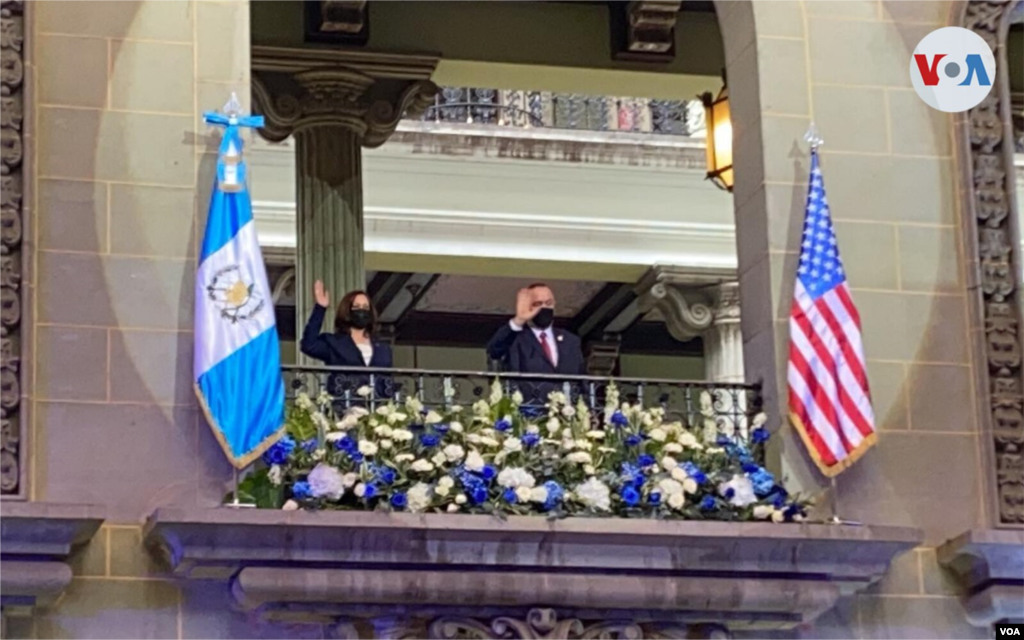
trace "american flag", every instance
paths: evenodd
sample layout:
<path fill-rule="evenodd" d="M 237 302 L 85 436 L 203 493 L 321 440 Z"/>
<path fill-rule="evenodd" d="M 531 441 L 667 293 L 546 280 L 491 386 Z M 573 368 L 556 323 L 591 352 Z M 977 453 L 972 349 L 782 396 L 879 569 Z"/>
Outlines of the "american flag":
<path fill-rule="evenodd" d="M 855 462 L 876 440 L 875 428 L 862 343 L 860 317 L 851 297 L 832 222 L 816 148 L 812 150 L 810 180 L 795 291 L 790 317 L 790 343 L 788 373 L 789 399 L 791 418 L 819 468 L 827 476 L 834 476 Z"/>

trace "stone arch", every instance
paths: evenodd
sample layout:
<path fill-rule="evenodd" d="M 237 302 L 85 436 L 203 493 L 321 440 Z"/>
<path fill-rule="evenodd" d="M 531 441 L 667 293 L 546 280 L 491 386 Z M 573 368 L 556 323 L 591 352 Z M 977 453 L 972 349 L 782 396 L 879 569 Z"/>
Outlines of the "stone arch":
<path fill-rule="evenodd" d="M 967 256 L 968 282 L 973 361 L 975 369 L 979 424 L 986 437 L 987 496 L 991 503 L 992 525 L 1024 525 L 1024 369 L 1022 365 L 1021 271 L 1022 267 L 1013 160 L 1014 151 L 1012 114 L 1006 42 L 1011 23 L 1024 20 L 1024 2 L 1009 0 L 973 0 L 958 3 L 953 10 L 954 23 L 979 34 L 996 52 L 997 77 L 990 95 L 974 109 L 958 115 L 955 123 L 960 169 L 961 222 Z"/>

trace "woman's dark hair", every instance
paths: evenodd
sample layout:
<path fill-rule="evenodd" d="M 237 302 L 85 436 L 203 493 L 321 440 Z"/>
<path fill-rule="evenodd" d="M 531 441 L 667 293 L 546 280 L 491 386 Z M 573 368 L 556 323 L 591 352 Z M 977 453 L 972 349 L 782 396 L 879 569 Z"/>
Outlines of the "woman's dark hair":
<path fill-rule="evenodd" d="M 339 302 L 336 309 L 335 320 L 334 324 L 336 333 L 348 333 L 352 327 L 351 320 L 351 312 L 353 303 L 360 295 L 365 296 L 370 303 L 369 309 L 371 316 L 371 323 L 366 329 L 367 334 L 372 335 L 376 333 L 378 328 L 378 318 L 377 313 L 368 294 L 364 291 L 360 290 L 354 290 L 346 294 Z"/>

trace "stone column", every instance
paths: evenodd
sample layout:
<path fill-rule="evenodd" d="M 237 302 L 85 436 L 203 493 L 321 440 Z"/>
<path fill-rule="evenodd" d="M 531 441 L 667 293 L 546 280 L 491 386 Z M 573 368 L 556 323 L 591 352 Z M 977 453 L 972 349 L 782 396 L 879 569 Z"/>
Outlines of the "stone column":
<path fill-rule="evenodd" d="M 712 314 L 713 318 L 711 327 L 703 333 L 706 374 L 711 381 L 726 383 L 741 383 L 745 382 L 743 360 L 743 343 L 740 325 L 739 283 L 725 283 L 717 287 L 713 295 Z"/>
<path fill-rule="evenodd" d="M 436 58 L 329 51 L 314 51 L 256 47 L 253 52 L 254 106 L 267 120 L 261 134 L 270 141 L 281 141 L 292 135 L 296 143 L 296 222 L 297 226 L 296 303 L 297 327 L 302 327 L 313 304 L 312 284 L 322 279 L 334 303 L 348 291 L 365 288 L 361 148 L 382 145 L 394 131 L 403 115 L 418 112 L 431 104 L 438 89 L 428 78 L 436 65 Z M 333 329 L 333 314 L 329 313 L 323 330 Z"/>

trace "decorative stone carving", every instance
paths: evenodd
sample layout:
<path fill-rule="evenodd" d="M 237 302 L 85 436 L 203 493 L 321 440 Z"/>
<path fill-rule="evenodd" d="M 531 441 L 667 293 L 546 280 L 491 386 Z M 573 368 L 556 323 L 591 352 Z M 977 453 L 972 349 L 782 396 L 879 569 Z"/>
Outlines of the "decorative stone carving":
<path fill-rule="evenodd" d="M 1002 74 L 989 96 L 969 113 L 959 133 L 970 151 L 965 178 L 968 184 L 966 207 L 974 215 L 964 216 L 967 236 L 977 240 L 972 252 L 977 265 L 974 279 L 980 286 L 980 296 L 975 301 L 976 326 L 984 327 L 984 345 L 982 350 L 987 366 L 978 369 L 988 393 L 985 404 L 986 418 L 995 445 L 993 479 L 997 494 L 998 522 L 1004 524 L 1024 524 L 1024 473 L 1020 463 L 1024 450 L 1024 373 L 1022 369 L 1021 301 L 1019 268 L 1020 262 L 1016 223 L 1010 216 L 1016 207 L 1016 194 L 1008 174 L 1013 171 L 1014 138 L 1006 77 Z M 971 0 L 965 7 L 963 26 L 977 33 L 995 50 L 1005 56 L 1005 43 L 1015 2 L 1007 0 Z M 997 60 L 997 68 L 1005 75 L 1007 60 Z"/>
<path fill-rule="evenodd" d="M 638 307 L 643 314 L 657 309 L 663 318 L 670 334 L 679 341 L 688 341 L 702 334 L 712 326 L 714 315 L 709 302 L 701 297 L 692 296 L 688 299 L 686 294 L 678 288 L 666 282 L 657 282 L 645 293 L 638 298 Z"/>
<path fill-rule="evenodd" d="M 22 485 L 23 465 L 22 451 L 23 417 L 21 409 L 22 295 L 22 238 L 25 225 L 23 204 L 24 184 L 23 167 L 24 61 L 25 14 L 23 0 L 1 0 L 0 5 L 0 220 L 3 224 L 0 228 L 0 492 L 4 496 L 21 496 L 25 492 Z"/>
<path fill-rule="evenodd" d="M 990 530 L 971 530 L 945 543 L 936 550 L 939 562 L 950 570 L 959 580 L 968 621 L 975 626 L 987 626 L 1002 620 L 1018 621 L 1024 618 L 1024 531 Z"/>

